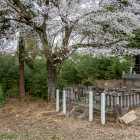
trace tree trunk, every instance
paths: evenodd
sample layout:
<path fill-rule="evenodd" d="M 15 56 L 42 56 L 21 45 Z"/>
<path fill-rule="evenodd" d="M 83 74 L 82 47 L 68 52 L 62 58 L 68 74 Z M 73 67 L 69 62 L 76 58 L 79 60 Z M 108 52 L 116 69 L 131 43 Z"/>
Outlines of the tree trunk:
<path fill-rule="evenodd" d="M 19 46 L 19 82 L 20 94 L 20 98 L 23 99 L 24 98 L 26 94 L 25 93 L 24 78 L 24 53 L 25 47 L 24 42 L 22 37 L 20 37 Z"/>
<path fill-rule="evenodd" d="M 48 92 L 48 100 L 51 101 L 54 97 L 55 99 L 55 94 L 57 87 L 57 76 L 55 67 L 53 63 L 53 60 L 47 60 L 47 78 Z"/>

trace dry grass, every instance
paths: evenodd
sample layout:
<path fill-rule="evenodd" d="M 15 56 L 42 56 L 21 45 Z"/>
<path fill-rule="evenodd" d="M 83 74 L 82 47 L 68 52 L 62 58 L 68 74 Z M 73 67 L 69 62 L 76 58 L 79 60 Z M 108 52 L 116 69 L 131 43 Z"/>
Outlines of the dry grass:
<path fill-rule="evenodd" d="M 118 79 L 117 81 L 117 79 L 109 80 L 105 80 L 101 79 L 103 80 L 96 80 L 96 84 L 93 86 L 104 87 L 105 87 L 105 84 L 107 84 L 108 88 L 122 88 L 122 79 Z"/>
<path fill-rule="evenodd" d="M 55 103 L 51 103 L 35 101 L 31 101 L 30 99 L 26 99 L 26 101 L 21 101 L 17 99 L 12 99 L 7 102 L 5 106 L 0 109 L 0 139 L 10 139 L 8 138 L 9 134 L 15 135 L 16 139 L 28 139 L 26 140 L 31 139 L 38 140 L 42 139 L 47 140 L 51 139 L 70 140 L 74 139 L 81 140 L 98 140 L 96 139 L 103 140 L 139 140 L 140 138 L 140 108 L 136 110 L 136 114 L 138 119 L 128 124 L 127 125 L 123 124 L 118 125 L 112 122 L 106 122 L 106 124 L 101 126 L 100 119 L 96 119 L 92 122 L 89 122 L 88 119 L 82 120 L 76 119 L 72 117 L 65 117 L 59 112 L 58 114 L 55 110 Z M 6 131 L 7 135 L 5 133 Z"/>

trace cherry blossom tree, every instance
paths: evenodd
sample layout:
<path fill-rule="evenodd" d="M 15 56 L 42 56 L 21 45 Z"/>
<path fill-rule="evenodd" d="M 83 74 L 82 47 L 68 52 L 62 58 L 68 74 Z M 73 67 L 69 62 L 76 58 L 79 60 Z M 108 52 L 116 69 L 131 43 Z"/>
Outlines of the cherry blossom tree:
<path fill-rule="evenodd" d="M 0 20 L 11 20 L 11 25 L 8 31 L 6 31 L 10 40 L 12 37 L 12 33 L 18 30 L 19 32 L 21 31 L 23 36 L 33 34 L 38 36 L 38 41 L 42 43 L 39 46 L 46 59 L 47 69 L 48 98 L 50 100 L 53 98 L 57 87 L 57 82 L 56 67 L 71 56 L 75 50 L 85 48 L 105 46 L 120 46 L 128 43 L 124 40 L 128 35 L 133 36 L 132 32 L 140 27 L 140 19 L 139 14 L 140 6 L 138 0 L 0 0 L 0 10 L 7 12 L 4 18 Z"/>

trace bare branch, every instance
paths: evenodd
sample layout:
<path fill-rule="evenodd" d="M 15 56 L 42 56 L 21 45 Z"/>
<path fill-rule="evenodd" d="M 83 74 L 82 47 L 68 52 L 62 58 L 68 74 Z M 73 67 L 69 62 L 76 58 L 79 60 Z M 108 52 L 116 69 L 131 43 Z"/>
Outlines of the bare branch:
<path fill-rule="evenodd" d="M 5 19 L 0 19 L 1 20 L 13 20 L 18 22 L 28 24 L 26 25 L 31 25 L 29 22 L 21 20 L 9 18 L 3 18 Z"/>
<path fill-rule="evenodd" d="M 104 0 L 102 0 L 99 2 L 99 7 L 103 1 Z"/>
<path fill-rule="evenodd" d="M 26 16 L 17 9 L 16 7 L 9 3 L 9 1 L 5 0 L 7 3 L 7 5 L 14 9 L 21 17 L 25 18 Z"/>
<path fill-rule="evenodd" d="M 71 47 L 75 49 L 75 50 L 82 47 L 98 47 L 103 46 L 112 45 L 124 40 L 124 38 L 122 38 L 118 40 L 113 42 L 105 43 L 100 43 L 86 44 L 80 44 L 72 45 Z"/>

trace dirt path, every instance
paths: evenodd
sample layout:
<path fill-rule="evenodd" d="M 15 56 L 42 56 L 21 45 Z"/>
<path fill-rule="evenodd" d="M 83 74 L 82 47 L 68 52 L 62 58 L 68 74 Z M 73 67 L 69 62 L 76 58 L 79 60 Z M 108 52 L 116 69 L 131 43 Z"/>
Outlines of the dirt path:
<path fill-rule="evenodd" d="M 136 110 L 138 119 L 131 123 L 127 125 L 116 125 L 115 123 L 111 122 L 106 122 L 106 124 L 105 125 L 101 125 L 99 119 L 95 119 L 92 123 L 87 120 L 89 119 L 81 120 L 71 117 L 65 118 L 60 112 L 56 114 L 55 108 L 55 104 L 48 104 L 47 102 L 31 101 L 33 100 L 29 97 L 26 101 L 22 101 L 22 102 L 17 99 L 13 99 L 8 101 L 4 106 L 0 108 L 0 140 L 6 140 L 10 139 L 21 140 L 48 140 L 52 139 L 67 140 L 102 140 L 139 140 L 140 138 L 140 109 Z"/>

